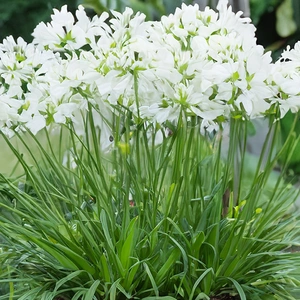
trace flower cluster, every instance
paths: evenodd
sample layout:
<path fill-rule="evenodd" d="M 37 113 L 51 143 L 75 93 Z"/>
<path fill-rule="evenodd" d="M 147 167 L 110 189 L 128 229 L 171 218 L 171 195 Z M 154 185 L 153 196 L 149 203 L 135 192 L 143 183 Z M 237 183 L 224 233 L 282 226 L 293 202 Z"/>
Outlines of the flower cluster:
<path fill-rule="evenodd" d="M 256 44 L 255 27 L 250 23 L 250 19 L 241 17 L 241 12 L 235 14 L 225 1 L 220 1 L 216 12 L 208 8 L 200 12 L 198 5 L 188 6 L 184 4 L 173 13 L 156 22 L 145 21 L 145 15 L 138 13 L 134 15 L 129 7 L 122 13 L 112 11 L 112 18 L 106 13 L 91 19 L 87 17 L 83 7 L 79 6 L 75 18 L 64 5 L 60 11 L 55 9 L 50 23 L 40 23 L 33 32 L 34 40 L 29 45 L 20 38 L 15 42 L 12 37 L 6 38 L 0 46 L 0 129 L 10 135 L 15 130 L 29 129 L 34 133 L 51 124 L 61 124 L 71 121 L 78 130 L 83 130 L 82 116 L 91 108 L 95 118 L 95 125 L 100 126 L 105 146 L 109 141 L 111 125 L 114 115 L 129 111 L 135 120 L 145 120 L 162 124 L 166 122 L 177 122 L 182 112 L 189 116 L 199 116 L 202 121 L 202 128 L 212 130 L 218 127 L 220 123 L 232 116 L 255 118 L 263 115 L 276 100 L 284 111 L 297 106 L 295 98 L 299 93 L 293 86 L 300 87 L 293 82 L 300 79 L 294 74 L 297 67 L 294 60 L 299 54 L 299 46 L 292 51 L 288 51 L 282 55 L 292 61 L 275 64 L 276 72 L 269 53 L 264 53 L 264 48 Z M 283 64 L 291 65 L 287 71 L 283 71 Z M 278 100 L 274 95 L 284 96 Z M 273 86 L 278 86 L 279 91 Z"/>
<path fill-rule="evenodd" d="M 274 90 L 273 94 L 276 95 L 272 99 L 273 103 L 279 104 L 280 113 L 282 118 L 290 109 L 294 113 L 298 112 L 300 108 L 300 42 L 297 42 L 292 50 L 289 46 L 283 53 L 280 58 L 274 65 L 271 74 L 270 79 L 270 84 Z"/>

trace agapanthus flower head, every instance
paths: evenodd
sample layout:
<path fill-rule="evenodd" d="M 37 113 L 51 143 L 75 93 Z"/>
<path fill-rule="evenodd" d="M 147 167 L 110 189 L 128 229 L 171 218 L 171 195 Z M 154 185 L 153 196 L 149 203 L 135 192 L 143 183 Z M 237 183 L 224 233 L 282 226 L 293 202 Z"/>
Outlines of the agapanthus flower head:
<path fill-rule="evenodd" d="M 98 127 L 105 126 L 105 139 L 112 134 L 109 130 L 115 116 L 130 112 L 133 120 L 152 122 L 162 124 L 169 122 L 176 123 L 182 115 L 195 116 L 202 120 L 203 128 L 214 130 L 220 122 L 228 119 L 234 115 L 246 118 L 260 117 L 268 110 L 271 104 L 268 100 L 273 94 L 273 90 L 267 82 L 272 67 L 270 53 L 264 53 L 264 49 L 256 44 L 255 29 L 248 18 L 242 18 L 241 13 L 234 13 L 226 1 L 220 1 L 217 12 L 207 7 L 204 11 L 200 11 L 198 5 L 183 5 L 172 14 L 162 17 L 160 21 L 152 22 L 145 20 L 145 15 L 139 13 L 135 14 L 129 7 L 122 13 L 112 11 L 112 18 L 108 21 L 108 13 L 90 19 L 86 14 L 83 7 L 79 6 L 75 18 L 64 5 L 60 10 L 55 9 L 50 23 L 40 23 L 33 32 L 34 40 L 30 45 L 19 39 L 16 43 L 10 37 L 0 45 L 0 79 L 5 85 L 2 95 L 3 103 L 7 103 L 9 99 L 20 100 L 18 108 L 4 106 L 2 119 L 8 118 L 5 126 L 15 123 L 19 126 L 33 128 L 37 131 L 52 123 L 62 124 L 73 122 L 78 130 L 84 132 L 80 118 L 90 110 L 98 119 Z"/>
<path fill-rule="evenodd" d="M 181 8 L 177 8 L 174 14 L 162 17 L 161 22 L 154 23 L 150 30 L 150 38 L 158 49 L 162 48 L 169 52 L 172 62 L 169 66 L 181 74 L 181 80 L 175 83 L 158 78 L 159 82 L 164 82 L 169 85 L 168 93 L 163 93 L 162 97 L 155 103 L 151 102 L 151 107 L 148 111 L 149 117 L 160 118 L 156 121 L 160 120 L 164 109 L 169 117 L 172 111 L 172 119 L 177 119 L 182 109 L 203 119 L 205 124 L 214 124 L 221 117 L 227 119 L 231 117 L 232 113 L 241 115 L 247 118 L 261 117 L 269 107 L 268 98 L 272 95 L 267 83 L 268 73 L 271 67 L 271 58 L 269 53 L 265 54 L 262 47 L 256 44 L 255 33 L 255 27 L 250 23 L 250 19 L 241 17 L 241 12 L 235 14 L 225 0 L 218 5 L 219 13 L 207 8 L 201 12 L 197 5 L 192 6 L 183 4 Z M 177 89 L 183 85 L 190 91 L 189 96 L 184 103 L 179 101 L 176 96 L 181 92 Z M 147 103 L 143 103 L 143 115 L 147 116 Z"/>

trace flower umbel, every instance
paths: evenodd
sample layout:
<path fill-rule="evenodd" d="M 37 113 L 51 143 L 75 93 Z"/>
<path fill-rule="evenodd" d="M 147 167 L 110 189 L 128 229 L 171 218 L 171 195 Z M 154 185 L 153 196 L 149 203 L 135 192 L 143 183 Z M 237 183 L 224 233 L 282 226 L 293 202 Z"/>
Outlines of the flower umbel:
<path fill-rule="evenodd" d="M 20 101 L 11 118 L 6 112 L 2 126 L 27 126 L 36 132 L 51 123 L 63 124 L 70 121 L 75 122 L 79 131 L 81 114 L 87 111 L 88 103 L 101 115 L 101 111 L 111 111 L 105 118 L 108 128 L 113 115 L 125 110 L 131 112 L 138 122 L 142 119 L 163 125 L 167 122 L 176 123 L 182 112 L 190 116 L 196 116 L 202 119 L 202 128 L 211 131 L 218 128 L 220 122 L 227 120 L 232 116 L 240 116 L 244 118 L 254 118 L 263 116 L 272 104 L 267 100 L 274 94 L 267 82 L 272 67 L 270 53 L 264 54 L 263 48 L 257 44 L 254 34 L 255 30 L 249 19 L 241 17 L 241 13 L 236 14 L 224 3 L 219 3 L 219 13 L 207 8 L 200 12 L 198 5 L 188 6 L 184 4 L 171 15 L 162 17 L 161 21 L 154 22 L 146 21 L 143 14 L 134 15 L 132 9 L 126 9 L 124 13 L 113 12 L 113 17 L 106 23 L 108 16 L 107 12 L 90 20 L 81 5 L 76 12 L 76 18 L 63 6 L 60 11 L 55 8 L 51 23 L 40 23 L 33 32 L 34 39 L 32 44 L 27 44 L 20 39 L 15 43 L 11 37 L 0 44 L 1 58 L 0 75 L 5 86 L 1 96 Z"/>

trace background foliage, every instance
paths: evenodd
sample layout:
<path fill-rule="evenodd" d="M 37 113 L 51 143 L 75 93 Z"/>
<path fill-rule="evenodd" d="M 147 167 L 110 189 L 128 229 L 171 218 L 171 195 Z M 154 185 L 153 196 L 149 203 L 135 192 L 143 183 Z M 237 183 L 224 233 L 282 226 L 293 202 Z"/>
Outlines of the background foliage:
<path fill-rule="evenodd" d="M 75 10 L 78 4 L 77 0 L 32 0 L 28 1 L 18 0 L 14 0 L 10 1 L 0 1 L 0 40 L 2 41 L 7 35 L 12 35 L 16 38 L 22 36 L 29 43 L 32 39 L 31 34 L 36 25 L 41 21 L 49 21 L 53 8 L 58 7 L 58 8 L 65 4 L 67 4 L 70 10 Z"/>

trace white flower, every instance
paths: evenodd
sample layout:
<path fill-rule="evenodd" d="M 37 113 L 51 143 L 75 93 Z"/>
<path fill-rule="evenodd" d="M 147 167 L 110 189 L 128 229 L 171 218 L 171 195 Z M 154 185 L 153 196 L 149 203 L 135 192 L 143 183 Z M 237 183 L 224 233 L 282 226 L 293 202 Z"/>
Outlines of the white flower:
<path fill-rule="evenodd" d="M 132 9 L 128 8 L 122 13 L 112 12 L 113 17 L 107 23 L 108 13 L 89 19 L 81 5 L 76 12 L 76 19 L 64 6 L 59 10 L 55 9 L 49 24 L 41 23 L 33 30 L 34 41 L 29 45 L 19 38 L 16 43 L 10 36 L 0 44 L 0 82 L 2 86 L 0 101 L 0 126 L 8 132 L 10 127 L 27 128 L 35 133 L 46 126 L 71 122 L 78 134 L 85 134 L 84 119 L 89 109 L 93 114 L 95 126 L 101 131 L 101 145 L 105 148 L 110 148 L 115 118 L 131 111 L 132 121 L 137 120 L 162 124 L 166 122 L 176 123 L 183 113 L 188 116 L 196 116 L 202 120 L 202 129 L 213 130 L 217 128 L 220 120 L 228 119 L 235 113 L 247 118 L 254 118 L 262 116 L 273 102 L 280 103 L 282 112 L 286 111 L 288 104 L 294 111 L 297 107 L 298 87 L 299 78 L 297 70 L 300 46 L 296 45 L 294 50 L 288 50 L 282 55 L 286 59 L 291 59 L 290 63 L 278 63 L 272 72 L 270 53 L 264 54 L 264 49 L 256 44 L 255 29 L 248 18 L 241 18 L 241 13 L 234 14 L 226 1 L 220 1 L 218 7 L 219 13 L 207 8 L 200 12 L 198 5 L 183 5 L 172 14 L 162 17 L 161 21 L 151 22 L 145 21 L 145 15 L 138 13 L 134 15 Z M 291 79 L 297 86 L 290 84 Z"/>
<path fill-rule="evenodd" d="M 57 105 L 56 111 L 53 115 L 54 121 L 57 123 L 61 123 L 65 124 L 67 118 L 72 119 L 73 117 L 73 113 L 78 109 L 78 105 L 75 103 L 63 103 L 58 106 Z"/>
<path fill-rule="evenodd" d="M 299 70 L 300 66 L 300 43 L 295 43 L 294 50 L 289 47 L 283 52 L 281 57 L 275 64 L 270 74 L 269 80 L 270 84 L 273 89 L 272 103 L 279 105 L 280 112 L 282 118 L 289 110 L 295 113 L 300 109 L 300 74 Z"/>
<path fill-rule="evenodd" d="M 42 129 L 46 127 L 46 121 L 44 116 L 36 114 L 37 115 L 32 116 L 30 120 L 27 121 L 25 125 L 27 130 L 29 130 L 35 135 Z"/>
<path fill-rule="evenodd" d="M 101 18 L 95 17 L 92 22 L 87 16 L 82 6 L 80 6 L 76 12 L 77 22 L 71 13 L 67 11 L 67 7 L 65 4 L 60 11 L 54 8 L 54 13 L 51 17 L 52 21 L 46 24 L 42 22 L 35 28 L 33 33 L 34 39 L 34 43 L 52 50 L 59 50 L 64 49 L 73 50 L 78 49 L 87 44 L 91 43 L 95 43 L 95 35 L 103 34 L 108 27 L 104 22 L 108 16 L 108 14 L 104 13 Z"/>
<path fill-rule="evenodd" d="M 18 121 L 19 117 L 18 111 L 20 107 L 22 104 L 22 102 L 15 99 L 9 97 L 7 94 L 3 93 L 5 88 L 1 87 L 0 88 L 0 127 L 1 131 L 4 128 L 9 128 Z M 9 130 L 9 134 L 11 135 L 11 133 Z"/>

